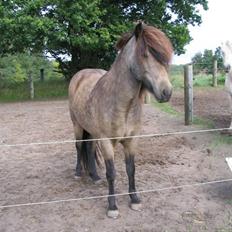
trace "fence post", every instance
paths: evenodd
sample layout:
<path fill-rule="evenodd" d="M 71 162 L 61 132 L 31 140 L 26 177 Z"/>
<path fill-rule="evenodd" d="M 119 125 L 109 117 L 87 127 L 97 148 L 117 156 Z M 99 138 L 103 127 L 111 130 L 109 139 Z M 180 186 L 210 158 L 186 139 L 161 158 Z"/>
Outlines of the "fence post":
<path fill-rule="evenodd" d="M 44 69 L 42 67 L 40 70 L 40 81 L 44 81 Z"/>
<path fill-rule="evenodd" d="M 213 65 L 213 87 L 217 87 L 217 61 L 215 58 Z"/>
<path fill-rule="evenodd" d="M 193 120 L 193 69 L 192 64 L 186 64 L 184 68 L 184 92 L 185 110 L 185 125 L 191 125 Z"/>
<path fill-rule="evenodd" d="M 151 97 L 149 92 L 147 92 L 145 96 L 145 104 L 150 104 L 151 100 Z"/>
<path fill-rule="evenodd" d="M 29 79 L 29 83 L 30 95 L 30 99 L 34 99 L 34 84 L 31 72 L 30 70 L 28 78 Z"/>

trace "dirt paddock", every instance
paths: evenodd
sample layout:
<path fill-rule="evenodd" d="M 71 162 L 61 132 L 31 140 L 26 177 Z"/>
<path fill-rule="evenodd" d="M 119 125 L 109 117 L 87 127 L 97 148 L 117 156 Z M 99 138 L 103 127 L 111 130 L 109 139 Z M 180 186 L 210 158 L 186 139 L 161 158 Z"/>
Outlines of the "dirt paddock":
<path fill-rule="evenodd" d="M 107 198 L 29 206 L 16 207 L 0 209 L 0 232 L 53 231 L 98 231 L 102 232 L 109 231 L 232 231 L 232 182 L 227 182 L 197 187 L 189 187 L 150 193 L 141 194 L 144 209 L 140 212 L 132 211 L 128 206 L 128 196 L 122 196 L 117 198 L 120 213 L 120 217 L 115 220 L 106 217 Z M 89 178 L 85 176 L 79 180 L 74 179 L 75 157 L 74 143 L 45 145 L 18 147 L 0 147 L 0 205 L 17 204 L 32 202 L 40 202 L 108 194 L 104 170 L 98 170 L 104 181 L 98 185 L 91 182 Z M 139 149 L 136 158 L 136 177 L 138 190 L 146 190 L 217 180 L 232 178 L 232 174 L 225 161 L 224 157 L 231 156 L 231 145 L 222 144 L 214 147 L 215 140 L 220 136 L 213 133 L 197 134 L 138 139 Z M 0 104 L 0 144 L 25 143 L 68 140 L 73 139 L 73 133 L 66 101 L 47 101 L 43 102 L 32 102 L 5 104 Z M 142 134 L 172 131 L 183 131 L 203 128 L 199 126 L 187 127 L 183 125 L 183 118 L 171 116 L 151 106 L 145 106 Z M 121 147 L 118 147 L 115 158 L 117 174 L 116 193 L 126 192 L 128 187 L 123 155 Z M 182 104 L 176 94 L 173 99 L 172 104 L 181 111 Z M 221 111 L 222 127 L 228 122 L 228 112 Z M 219 128 L 221 120 L 217 121 Z"/>

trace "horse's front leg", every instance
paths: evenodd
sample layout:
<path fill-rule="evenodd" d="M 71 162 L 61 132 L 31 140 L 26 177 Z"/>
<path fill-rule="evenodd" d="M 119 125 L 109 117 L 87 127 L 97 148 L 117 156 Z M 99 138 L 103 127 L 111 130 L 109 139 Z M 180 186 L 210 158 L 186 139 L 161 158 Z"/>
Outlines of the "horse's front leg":
<path fill-rule="evenodd" d="M 105 160 L 106 172 L 106 177 L 108 182 L 109 194 L 110 196 L 108 196 L 108 203 L 107 216 L 111 218 L 117 218 L 119 214 L 119 212 L 116 203 L 116 198 L 117 197 L 113 196 L 115 193 L 114 183 L 115 185 L 116 172 L 114 164 L 114 149 L 112 145 L 111 141 L 102 141 L 101 143 L 102 153 L 104 154 L 102 154 Z"/>
<path fill-rule="evenodd" d="M 128 176 L 129 186 L 129 194 L 131 201 L 130 205 L 131 209 L 136 210 L 141 210 L 141 201 L 136 192 L 135 181 L 135 172 L 134 153 L 134 144 L 132 140 L 129 140 L 123 143 L 125 151 L 125 155 L 126 171 Z"/>
<path fill-rule="evenodd" d="M 109 195 L 114 195 L 115 193 L 114 185 L 116 174 L 115 168 L 114 165 L 114 161 L 111 159 L 105 161 L 106 169 L 106 176 L 108 183 L 109 191 Z M 117 218 L 119 214 L 118 209 L 116 203 L 116 197 L 114 196 L 109 196 L 108 198 L 108 202 L 109 204 L 107 212 L 107 216 L 113 218 Z"/>

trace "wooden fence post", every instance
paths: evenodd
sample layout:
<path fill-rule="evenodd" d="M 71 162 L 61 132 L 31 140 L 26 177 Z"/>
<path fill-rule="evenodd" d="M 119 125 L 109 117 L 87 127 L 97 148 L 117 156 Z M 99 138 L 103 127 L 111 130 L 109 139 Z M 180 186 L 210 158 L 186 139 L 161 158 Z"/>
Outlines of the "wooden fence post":
<path fill-rule="evenodd" d="M 215 58 L 213 65 L 213 87 L 217 87 L 217 61 Z"/>
<path fill-rule="evenodd" d="M 192 64 L 186 64 L 184 68 L 184 92 L 185 110 L 185 125 L 191 125 L 193 120 L 193 69 Z"/>
<path fill-rule="evenodd" d="M 40 70 L 40 81 L 44 81 L 44 69 L 42 67 Z"/>
<path fill-rule="evenodd" d="M 150 104 L 151 100 L 151 97 L 149 92 L 147 92 L 145 96 L 145 104 Z"/>
<path fill-rule="evenodd" d="M 29 79 L 29 83 L 30 95 L 30 99 L 34 99 L 34 84 L 31 72 L 30 70 L 28 78 Z"/>

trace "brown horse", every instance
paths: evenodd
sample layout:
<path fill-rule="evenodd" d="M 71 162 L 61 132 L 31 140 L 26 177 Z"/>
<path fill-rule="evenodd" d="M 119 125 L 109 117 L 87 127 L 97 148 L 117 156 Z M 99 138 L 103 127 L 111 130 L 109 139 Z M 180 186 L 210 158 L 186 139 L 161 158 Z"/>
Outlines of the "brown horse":
<path fill-rule="evenodd" d="M 125 34 L 117 43 L 117 47 L 120 51 L 116 59 L 108 72 L 98 69 L 91 69 L 81 70 L 72 78 L 69 89 L 70 108 L 71 118 L 73 122 L 76 139 L 103 138 L 132 136 L 138 134 L 140 129 L 143 100 L 143 93 L 146 89 L 151 92 L 159 102 L 166 102 L 171 98 L 172 88 L 168 75 L 168 69 L 173 50 L 170 42 L 163 32 L 156 28 L 142 23 L 138 23 L 135 28 L 134 32 Z M 136 143 L 134 139 L 125 139 L 106 140 L 102 140 L 97 143 L 92 141 L 88 142 L 76 143 L 77 153 L 76 177 L 81 176 L 82 166 L 86 168 L 94 181 L 100 180 L 95 168 L 96 147 L 100 150 L 105 161 L 106 171 L 106 175 L 109 187 L 109 195 L 114 195 L 114 183 L 116 174 L 114 164 L 114 151 L 117 144 L 120 143 L 124 146 L 126 169 L 129 181 L 129 190 L 131 201 L 130 207 L 135 210 L 139 210 L 141 206 L 140 200 L 136 193 L 134 174 L 135 174 L 134 156 L 136 153 Z M 107 215 L 114 218 L 118 216 L 118 211 L 115 196 L 108 196 L 109 205 Z"/>

